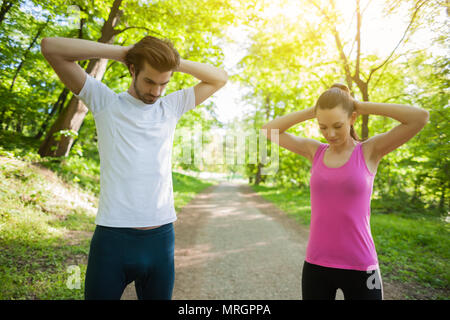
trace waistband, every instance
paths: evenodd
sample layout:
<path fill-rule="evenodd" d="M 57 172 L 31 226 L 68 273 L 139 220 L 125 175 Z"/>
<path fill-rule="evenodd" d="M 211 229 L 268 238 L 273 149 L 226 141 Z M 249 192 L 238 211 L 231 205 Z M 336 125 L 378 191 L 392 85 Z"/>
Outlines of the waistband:
<path fill-rule="evenodd" d="M 172 231 L 173 229 L 173 223 L 168 223 L 157 228 L 144 230 L 140 229 L 130 228 L 114 227 L 110 227 L 98 225 L 95 227 L 100 231 L 110 231 L 122 234 L 130 235 L 135 236 L 148 236 L 160 234 Z"/>

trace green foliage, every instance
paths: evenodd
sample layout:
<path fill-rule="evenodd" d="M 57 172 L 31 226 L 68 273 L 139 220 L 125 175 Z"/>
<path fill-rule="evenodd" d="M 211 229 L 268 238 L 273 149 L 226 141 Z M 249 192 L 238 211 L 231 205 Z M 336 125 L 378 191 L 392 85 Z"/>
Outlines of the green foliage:
<path fill-rule="evenodd" d="M 45 1 L 21 1 L 15 2 L 0 25 L 0 59 L 2 72 L 0 74 L 0 98 L 2 102 L 0 109 L 0 129 L 21 133 L 27 136 L 44 135 L 72 97 L 71 92 L 62 99 L 63 85 L 40 52 L 40 43 L 42 38 L 55 36 L 66 37 L 80 37 L 94 41 L 99 41 L 104 23 L 107 19 L 114 1 L 92 2 L 70 2 L 59 0 Z M 181 2 L 177 0 L 162 1 L 122 1 L 121 6 L 122 14 L 116 29 L 114 44 L 129 45 L 137 42 L 147 34 L 171 40 L 183 58 L 221 66 L 224 57 L 219 45 L 226 26 L 236 21 L 233 11 L 238 4 L 225 0 L 192 0 Z M 109 61 L 104 77 L 103 82 L 116 92 L 125 91 L 132 81 L 125 66 L 115 61 Z M 205 102 L 205 107 L 187 114 L 177 126 L 181 127 L 200 123 L 206 128 L 214 121 L 214 117 L 204 117 L 212 114 L 213 105 Z M 196 84 L 194 77 L 176 72 L 167 89 L 167 93 Z M 85 132 L 91 136 L 93 121 L 77 138 L 72 131 L 70 136 L 84 141 L 82 144 L 76 144 L 73 153 L 81 156 L 87 148 L 89 154 L 95 150 L 95 144 L 87 142 Z M 81 62 L 82 67 L 86 66 L 86 62 Z M 55 104 L 58 100 L 59 106 Z"/>
<path fill-rule="evenodd" d="M 0 156 L 4 156 L 12 158 L 16 158 L 15 157 L 31 161 L 37 161 L 41 158 L 36 152 L 40 142 L 35 140 L 35 139 L 11 132 L 4 131 L 0 131 Z"/>

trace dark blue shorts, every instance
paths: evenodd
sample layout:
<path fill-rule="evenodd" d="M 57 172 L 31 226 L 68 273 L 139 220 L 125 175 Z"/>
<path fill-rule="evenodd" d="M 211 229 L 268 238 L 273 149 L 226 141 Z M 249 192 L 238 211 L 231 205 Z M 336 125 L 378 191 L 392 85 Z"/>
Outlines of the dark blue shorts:
<path fill-rule="evenodd" d="M 91 242 L 85 281 L 85 299 L 89 300 L 114 299 L 120 299 L 125 287 L 134 280 L 138 299 L 171 300 L 174 283 L 174 232 L 172 223 L 154 229 L 144 230 L 129 228 L 106 227 L 97 225 Z"/>

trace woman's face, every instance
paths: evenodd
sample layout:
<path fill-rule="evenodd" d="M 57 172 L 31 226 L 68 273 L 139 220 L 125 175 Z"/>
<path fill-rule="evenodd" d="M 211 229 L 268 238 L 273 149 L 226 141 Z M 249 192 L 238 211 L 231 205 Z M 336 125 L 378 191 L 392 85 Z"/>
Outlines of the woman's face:
<path fill-rule="evenodd" d="M 321 132 L 329 144 L 334 146 L 346 143 L 350 136 L 350 131 L 351 125 L 353 125 L 356 119 L 356 114 L 355 112 L 349 117 L 347 112 L 339 105 L 331 109 L 324 109 L 316 108 L 316 116 Z"/>

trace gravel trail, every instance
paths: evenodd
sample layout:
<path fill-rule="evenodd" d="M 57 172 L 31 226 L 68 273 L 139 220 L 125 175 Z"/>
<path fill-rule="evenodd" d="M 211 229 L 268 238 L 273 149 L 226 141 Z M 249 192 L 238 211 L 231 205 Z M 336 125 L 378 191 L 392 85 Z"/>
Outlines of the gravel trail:
<path fill-rule="evenodd" d="M 175 257 L 176 265 L 176 276 L 173 299 L 283 299 L 301 299 L 301 270 L 305 254 L 308 232 L 304 228 L 252 191 L 248 186 L 229 183 L 220 183 L 198 196 L 179 213 L 179 220 L 175 223 L 176 245 Z"/>

